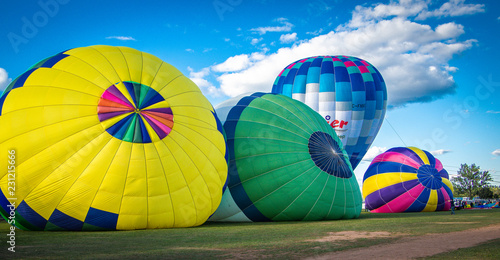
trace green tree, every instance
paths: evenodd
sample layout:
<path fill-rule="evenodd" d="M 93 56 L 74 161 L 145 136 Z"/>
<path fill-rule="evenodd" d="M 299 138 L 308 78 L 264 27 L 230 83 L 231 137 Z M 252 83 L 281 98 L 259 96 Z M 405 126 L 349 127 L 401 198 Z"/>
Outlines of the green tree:
<path fill-rule="evenodd" d="M 482 187 L 478 192 L 477 194 L 480 198 L 485 199 L 489 199 L 494 198 L 494 194 L 490 187 Z"/>
<path fill-rule="evenodd" d="M 496 199 L 500 198 L 500 186 L 496 186 L 498 187 L 492 187 L 491 189 L 493 193 L 493 197 L 492 198 Z"/>
<path fill-rule="evenodd" d="M 462 193 L 467 194 L 468 197 L 471 198 L 475 195 L 477 195 L 482 188 L 487 186 L 492 179 L 492 178 L 488 171 L 481 171 L 479 166 L 472 164 L 470 166 L 466 164 L 462 164 L 458 172 L 458 176 L 452 179 L 453 186 L 457 193 Z"/>

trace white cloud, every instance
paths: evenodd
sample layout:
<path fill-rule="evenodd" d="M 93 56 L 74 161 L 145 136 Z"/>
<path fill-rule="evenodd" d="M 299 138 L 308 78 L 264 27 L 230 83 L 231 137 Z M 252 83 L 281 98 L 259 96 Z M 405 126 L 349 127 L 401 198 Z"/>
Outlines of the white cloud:
<path fill-rule="evenodd" d="M 496 114 L 500 114 L 500 111 L 497 111 L 489 110 L 485 112 L 487 113 Z"/>
<path fill-rule="evenodd" d="M 491 153 L 491 154 L 496 156 L 500 156 L 500 149 L 496 149 L 496 150 Z"/>
<path fill-rule="evenodd" d="M 262 52 L 256 52 L 249 55 L 245 54 L 238 55 L 230 57 L 222 63 L 218 64 L 206 69 L 210 69 L 214 72 L 224 73 L 231 72 L 235 72 L 240 71 L 249 67 L 254 63 L 264 59 L 267 57 L 264 53 L 268 50 L 266 49 Z M 209 75 L 207 73 L 205 76 Z"/>
<path fill-rule="evenodd" d="M 189 73 L 190 71 L 189 77 L 200 89 L 204 95 L 206 95 L 214 97 L 219 97 L 222 95 L 220 89 L 216 88 L 211 82 L 204 78 L 209 75 L 210 71 L 210 69 L 209 68 L 205 68 L 197 72 L 196 72 L 190 67 L 188 67 Z"/>
<path fill-rule="evenodd" d="M 455 72 L 459 70 L 457 69 L 459 68 L 451 66 L 447 65 L 445 65 L 444 69 L 447 71 L 451 72 Z"/>
<path fill-rule="evenodd" d="M 442 39 L 450 39 L 455 38 L 464 33 L 463 25 L 459 25 L 452 22 L 449 23 L 443 24 L 442 24 L 436 27 L 435 31 L 438 36 Z"/>
<path fill-rule="evenodd" d="M 438 27 L 434 30 L 429 26 L 398 18 L 389 20 L 385 20 L 356 29 L 347 29 L 318 36 L 294 46 L 280 49 L 276 52 L 268 55 L 263 60 L 253 63 L 246 69 L 237 73 L 222 75 L 218 77 L 223 92 L 228 96 L 232 96 L 251 91 L 269 91 L 277 75 L 285 66 L 294 61 L 303 58 L 316 55 L 339 54 L 350 55 L 365 59 L 376 66 L 381 72 L 386 82 L 389 93 L 389 103 L 395 106 L 410 102 L 429 101 L 446 94 L 454 92 L 455 86 L 448 61 L 454 56 L 472 47 L 474 40 L 459 42 L 454 38 L 450 38 L 450 35 L 458 37 L 461 26 L 454 24 Z"/>
<path fill-rule="evenodd" d="M 297 33 L 293 32 L 295 33 L 285 34 L 281 35 L 280 38 L 280 42 L 283 44 L 287 43 L 291 43 L 297 41 Z"/>
<path fill-rule="evenodd" d="M 216 65 L 212 67 L 213 71 L 218 72 L 230 72 L 239 71 L 248 67 L 251 63 L 249 55 L 245 54 L 241 54 L 243 55 L 237 55 L 229 58 L 224 62 L 220 64 Z"/>
<path fill-rule="evenodd" d="M 262 36 L 261 38 L 252 38 L 251 43 L 252 45 L 256 45 L 257 44 L 261 41 L 263 40 Z"/>
<path fill-rule="evenodd" d="M 419 14 L 416 19 L 421 19 L 421 20 L 425 19 L 429 17 L 453 17 L 465 15 L 469 15 L 479 13 L 485 12 L 484 4 L 465 4 L 465 0 L 451 0 L 445 3 L 438 9 L 431 11 L 424 11 Z"/>
<path fill-rule="evenodd" d="M 259 59 L 251 59 L 248 54 L 240 54 L 229 58 L 224 62 L 211 67 L 212 76 L 220 85 L 220 90 L 224 95 L 232 97 L 244 93 L 259 91 L 269 92 L 276 77 L 283 68 L 294 61 L 307 57 L 321 55 L 348 55 L 358 57 L 366 60 L 372 64 L 381 72 L 387 85 L 389 106 L 399 106 L 414 102 L 428 102 L 455 92 L 455 83 L 452 73 L 459 69 L 449 65 L 451 59 L 474 46 L 476 40 L 472 39 L 463 40 L 465 32 L 463 25 L 452 22 L 446 22 L 433 27 L 423 22 L 416 22 L 411 19 L 424 10 L 428 11 L 427 2 L 408 0 L 366 8 L 357 6 L 355 11 L 352 20 L 333 31 L 308 39 L 297 42 L 292 46 L 280 48 L 274 53 L 261 52 Z M 367 12 L 378 19 L 367 20 L 360 14 Z M 417 3 L 416 7 L 411 7 L 411 3 Z M 358 27 L 352 27 L 356 22 Z"/>
<path fill-rule="evenodd" d="M 306 32 L 306 34 L 312 35 L 316 36 L 322 34 L 324 30 L 325 29 L 321 28 L 317 30 L 312 32 Z"/>
<path fill-rule="evenodd" d="M 451 150 L 439 149 L 440 150 L 430 151 L 431 154 L 435 156 L 437 155 L 441 155 L 452 152 Z"/>
<path fill-rule="evenodd" d="M 184 50 L 188 52 L 194 53 L 194 50 L 189 48 L 188 48 Z"/>
<path fill-rule="evenodd" d="M 291 23 L 287 21 L 289 20 L 285 18 L 279 18 L 275 20 L 275 21 L 283 25 L 279 26 L 272 26 L 253 28 L 249 30 L 260 34 L 261 35 L 265 34 L 268 32 L 286 32 L 291 31 L 292 27 L 295 26 Z"/>
<path fill-rule="evenodd" d="M 1 68 L 0 69 L 0 95 L 1 95 L 5 88 L 10 84 L 11 80 L 8 76 L 8 74 L 5 69 Z"/>
<path fill-rule="evenodd" d="M 369 148 L 369 149 L 366 153 L 362 160 L 371 162 L 376 156 L 388 150 L 387 149 L 386 147 L 381 147 L 373 146 Z"/>
<path fill-rule="evenodd" d="M 357 27 L 362 26 L 367 23 L 372 23 L 381 19 L 392 17 L 398 17 L 402 18 L 415 17 L 416 20 L 424 20 L 431 17 L 453 17 L 465 15 L 469 15 L 478 13 L 485 12 L 484 5 L 482 4 L 465 4 L 465 0 L 451 0 L 443 4 L 437 9 L 429 10 L 429 5 L 430 1 L 424 0 L 402 0 L 398 1 L 392 1 L 388 4 L 377 4 L 369 7 L 359 6 L 356 7 L 351 21 L 349 24 L 350 27 Z"/>
<path fill-rule="evenodd" d="M 398 1 L 400 2 L 392 1 L 389 5 L 383 4 L 378 4 L 374 6 L 370 7 L 365 7 L 360 5 L 356 7 L 351 20 L 348 26 L 353 27 L 357 27 L 362 26 L 372 21 L 394 16 L 401 17 L 405 18 L 414 16 L 423 11 L 427 9 L 427 4 L 425 1 L 415 0 L 417 1 L 410 0 L 408 1 Z"/>
<path fill-rule="evenodd" d="M 136 39 L 132 37 L 128 36 L 109 36 L 105 38 L 108 39 L 114 39 L 124 41 L 136 41 Z"/>

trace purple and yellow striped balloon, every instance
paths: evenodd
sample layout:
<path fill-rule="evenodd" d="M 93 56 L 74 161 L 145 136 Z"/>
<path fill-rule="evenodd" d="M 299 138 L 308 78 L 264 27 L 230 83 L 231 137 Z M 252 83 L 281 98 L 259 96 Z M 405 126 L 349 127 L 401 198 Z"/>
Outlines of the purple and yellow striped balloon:
<path fill-rule="evenodd" d="M 453 187 L 448 174 L 441 162 L 428 152 L 414 147 L 397 147 L 390 149 L 374 158 L 371 164 L 365 173 L 363 181 L 363 197 L 365 201 L 365 207 L 372 212 L 379 213 L 415 212 L 428 211 L 447 211 L 451 208 L 451 204 L 453 200 Z"/>

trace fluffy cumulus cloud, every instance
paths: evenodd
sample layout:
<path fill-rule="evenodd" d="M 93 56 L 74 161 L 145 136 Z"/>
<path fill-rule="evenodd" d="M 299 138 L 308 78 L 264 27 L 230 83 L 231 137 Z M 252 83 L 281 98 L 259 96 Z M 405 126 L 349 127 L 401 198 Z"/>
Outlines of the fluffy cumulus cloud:
<path fill-rule="evenodd" d="M 500 149 L 496 149 L 496 150 L 491 153 L 491 154 L 496 156 L 500 156 Z"/>
<path fill-rule="evenodd" d="M 265 55 L 261 53 L 256 52 L 249 55 L 245 54 L 238 55 L 228 58 L 225 62 L 215 65 L 211 67 L 212 71 L 217 72 L 235 72 L 240 71 L 247 68 L 253 64 L 253 63 L 263 59 L 265 58 Z"/>
<path fill-rule="evenodd" d="M 12 80 L 8 77 L 8 74 L 5 69 L 1 68 L 0 69 L 0 95 Z"/>
<path fill-rule="evenodd" d="M 282 44 L 287 43 L 291 43 L 297 41 L 297 33 L 293 32 L 295 33 L 285 34 L 281 35 L 280 37 L 280 41 Z"/>
<path fill-rule="evenodd" d="M 430 151 L 431 154 L 435 156 L 438 155 L 442 155 L 448 153 L 452 152 L 450 151 L 452 150 L 438 149 L 440 150 Z"/>
<path fill-rule="evenodd" d="M 387 151 L 387 147 L 381 147 L 373 146 L 369 148 L 369 149 L 365 155 L 362 160 L 365 161 L 371 162 L 376 156 L 386 151 Z"/>
<path fill-rule="evenodd" d="M 251 63 L 249 55 L 245 54 L 241 54 L 243 55 L 239 55 L 228 58 L 225 62 L 214 66 L 213 67 L 212 69 L 216 72 L 228 72 L 239 71 L 248 67 Z"/>
<path fill-rule="evenodd" d="M 189 73 L 190 71 L 189 77 L 201 90 L 204 95 L 214 97 L 219 97 L 222 95 L 221 90 L 217 88 L 208 80 L 205 78 L 210 74 L 210 70 L 209 68 L 205 68 L 200 71 L 196 72 L 190 67 L 188 67 Z"/>
<path fill-rule="evenodd" d="M 451 0 L 433 10 L 429 5 L 429 1 L 402 0 L 385 5 L 380 4 L 369 7 L 356 7 L 350 21 L 325 34 L 321 34 L 307 40 L 295 41 L 292 46 L 280 48 L 274 53 L 261 52 L 258 59 L 251 59 L 249 55 L 244 54 L 230 57 L 224 62 L 210 67 L 209 71 L 220 85 L 219 90 L 225 95 L 230 97 L 253 91 L 270 91 L 276 77 L 283 68 L 292 62 L 309 56 L 338 54 L 355 56 L 367 60 L 379 69 L 385 79 L 388 91 L 389 105 L 395 107 L 414 102 L 427 102 L 455 92 L 453 73 L 460 69 L 449 65 L 449 61 L 455 56 L 473 47 L 476 41 L 472 39 L 466 39 L 464 27 L 454 22 L 443 21 L 438 25 L 433 27 L 425 23 L 425 17 L 444 17 L 478 13 L 484 11 L 484 6 L 467 4 L 459 0 Z M 260 27 L 251 30 L 256 33 L 263 34 L 269 32 L 290 31 L 293 25 L 283 18 L 277 20 L 283 26 L 271 27 Z M 283 39 L 297 37 L 292 33 L 288 33 Z"/>

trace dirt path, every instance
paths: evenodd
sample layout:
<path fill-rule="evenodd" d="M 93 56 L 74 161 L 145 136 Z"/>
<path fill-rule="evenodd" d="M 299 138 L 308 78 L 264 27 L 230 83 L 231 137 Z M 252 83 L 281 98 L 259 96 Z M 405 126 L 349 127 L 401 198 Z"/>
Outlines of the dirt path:
<path fill-rule="evenodd" d="M 496 224 L 485 227 L 443 234 L 433 234 L 414 237 L 405 237 L 394 243 L 390 244 L 385 244 L 362 248 L 338 252 L 334 252 L 315 257 L 309 259 L 395 259 L 411 259 L 430 256 L 441 253 L 474 246 L 487 241 L 500 238 L 500 224 Z"/>

